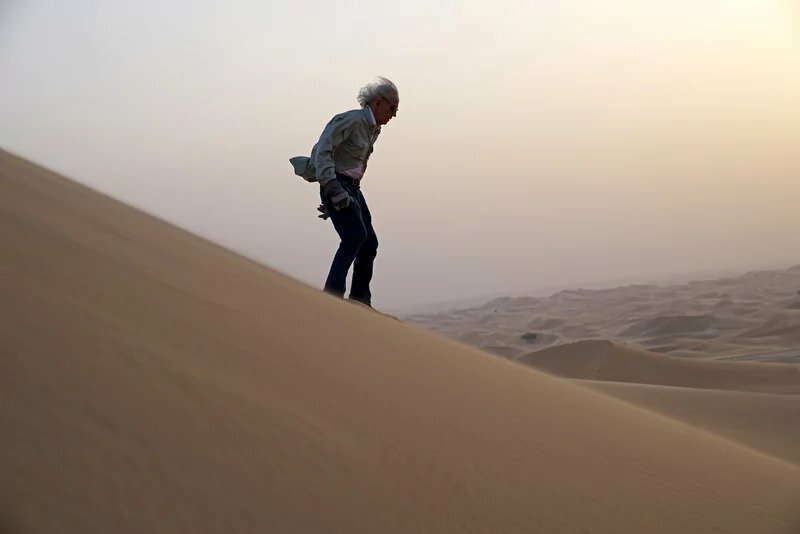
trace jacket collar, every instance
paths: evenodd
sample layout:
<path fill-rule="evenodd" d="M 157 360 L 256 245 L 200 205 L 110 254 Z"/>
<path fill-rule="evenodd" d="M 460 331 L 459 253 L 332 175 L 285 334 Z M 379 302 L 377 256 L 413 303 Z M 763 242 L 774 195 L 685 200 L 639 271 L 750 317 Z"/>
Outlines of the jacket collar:
<path fill-rule="evenodd" d="M 367 105 L 364 109 L 364 114 L 370 126 L 374 129 L 378 127 L 376 120 L 372 111 L 370 107 Z"/>

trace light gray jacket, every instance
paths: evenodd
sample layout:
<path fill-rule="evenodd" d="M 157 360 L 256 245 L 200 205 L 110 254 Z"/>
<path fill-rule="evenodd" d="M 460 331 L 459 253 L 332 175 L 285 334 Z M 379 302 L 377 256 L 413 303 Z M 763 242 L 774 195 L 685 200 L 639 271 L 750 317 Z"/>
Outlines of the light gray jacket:
<path fill-rule="evenodd" d="M 380 129 L 376 127 L 372 113 L 368 107 L 349 111 L 336 115 L 326 126 L 319 139 L 312 149 L 310 157 L 300 156 L 290 158 L 295 174 L 310 182 L 319 182 L 322 186 L 335 177 L 334 173 L 359 169 L 362 173 L 373 150 L 374 144 Z"/>

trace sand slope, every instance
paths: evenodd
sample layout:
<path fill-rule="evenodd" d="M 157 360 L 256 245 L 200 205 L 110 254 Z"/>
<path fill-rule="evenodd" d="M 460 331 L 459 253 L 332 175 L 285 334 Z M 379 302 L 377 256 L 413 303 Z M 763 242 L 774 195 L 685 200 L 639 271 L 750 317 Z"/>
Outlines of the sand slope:
<path fill-rule="evenodd" d="M 26 532 L 797 532 L 800 527 L 800 468 L 578 386 L 462 346 L 339 301 L 6 154 L 0 153 L 0 337 L 0 420 L 4 437 L 0 445 L 0 531 Z"/>
<path fill-rule="evenodd" d="M 721 390 L 716 390 L 588 380 L 580 380 L 580 384 L 680 420 L 742 443 L 800 466 L 800 395 L 787 395 Z"/>
<path fill-rule="evenodd" d="M 518 361 L 562 377 L 597 380 L 680 386 L 698 388 L 773 391 L 800 391 L 800 366 L 793 364 L 765 363 L 709 360 L 695 360 L 654 353 L 642 349 L 618 344 L 605 340 L 588 340 L 541 350 L 519 357 Z"/>

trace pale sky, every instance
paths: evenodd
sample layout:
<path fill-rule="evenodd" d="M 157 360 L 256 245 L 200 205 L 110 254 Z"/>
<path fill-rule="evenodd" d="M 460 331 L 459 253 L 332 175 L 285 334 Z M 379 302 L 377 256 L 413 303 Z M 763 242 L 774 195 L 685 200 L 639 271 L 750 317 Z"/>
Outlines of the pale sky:
<path fill-rule="evenodd" d="M 0 2 L 0 146 L 213 240 L 315 286 L 322 285 L 338 241 L 331 224 L 317 219 L 318 187 L 292 175 L 288 157 L 307 154 L 332 115 L 355 107 L 358 88 L 382 74 L 400 87 L 400 113 L 382 132 L 363 184 L 380 242 L 373 287 L 375 305 L 391 309 L 441 300 L 637 276 L 800 263 L 800 1 L 785 0 L 430 1 L 208 1 L 4 0 Z"/>

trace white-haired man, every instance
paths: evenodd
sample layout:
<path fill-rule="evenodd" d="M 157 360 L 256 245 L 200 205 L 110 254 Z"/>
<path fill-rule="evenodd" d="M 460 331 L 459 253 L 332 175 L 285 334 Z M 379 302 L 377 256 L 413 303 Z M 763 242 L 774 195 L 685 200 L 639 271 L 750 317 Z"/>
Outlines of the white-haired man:
<path fill-rule="evenodd" d="M 372 217 L 361 190 L 361 181 L 366 170 L 368 161 L 382 126 L 386 125 L 397 114 L 399 103 L 399 93 L 394 83 L 384 77 L 375 82 L 367 85 L 360 90 L 357 98 L 361 108 L 336 115 L 326 126 L 309 157 L 295 157 L 290 159 L 296 174 L 311 182 L 319 182 L 322 202 L 319 208 L 321 219 L 330 218 L 340 238 L 340 243 L 332 262 L 324 287 L 325 291 L 342 298 L 346 289 L 346 278 L 352 264 L 353 272 L 349 298 L 371 307 L 370 282 L 372 278 L 374 260 L 377 253 L 378 241 L 372 223 Z"/>

